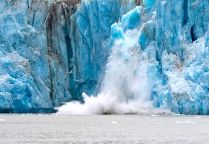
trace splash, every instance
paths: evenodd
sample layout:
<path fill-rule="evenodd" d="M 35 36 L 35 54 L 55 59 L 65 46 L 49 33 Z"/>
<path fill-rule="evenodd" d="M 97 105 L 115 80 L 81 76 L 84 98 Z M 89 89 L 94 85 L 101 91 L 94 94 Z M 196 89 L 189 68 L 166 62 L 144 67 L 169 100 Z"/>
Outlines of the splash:
<path fill-rule="evenodd" d="M 58 113 L 61 114 L 83 115 L 106 114 L 134 114 L 138 113 L 143 114 L 152 113 L 153 110 L 152 103 L 150 100 L 151 90 L 151 85 L 148 80 L 147 71 L 147 64 L 146 60 L 140 59 L 142 52 L 138 43 L 138 34 L 141 32 L 138 30 L 133 30 L 126 33 L 126 37 L 121 40 L 116 41 L 114 45 L 107 65 L 104 79 L 102 85 L 101 92 L 96 96 L 89 96 L 83 93 L 84 101 L 83 105 L 79 102 L 70 102 L 63 106 L 58 109 Z"/>

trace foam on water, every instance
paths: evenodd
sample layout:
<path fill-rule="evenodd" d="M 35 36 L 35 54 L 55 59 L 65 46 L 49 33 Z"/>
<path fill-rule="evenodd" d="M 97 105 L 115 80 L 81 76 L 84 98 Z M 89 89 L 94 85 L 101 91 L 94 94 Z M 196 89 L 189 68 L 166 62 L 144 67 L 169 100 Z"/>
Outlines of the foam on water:
<path fill-rule="evenodd" d="M 0 122 L 6 122 L 6 119 L 0 119 Z"/>

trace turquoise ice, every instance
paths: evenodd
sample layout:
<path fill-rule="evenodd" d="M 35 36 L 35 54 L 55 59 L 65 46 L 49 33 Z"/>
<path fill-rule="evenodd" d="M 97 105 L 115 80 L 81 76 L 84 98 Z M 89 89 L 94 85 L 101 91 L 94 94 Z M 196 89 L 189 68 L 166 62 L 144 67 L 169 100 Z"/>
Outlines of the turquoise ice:
<path fill-rule="evenodd" d="M 65 102 L 75 100 L 85 102 L 85 98 L 91 101 L 93 98 L 86 95 L 98 96 L 99 100 L 105 98 L 104 103 L 98 103 L 107 106 L 114 105 L 114 113 L 139 112 L 143 109 L 156 109 L 169 110 L 176 113 L 187 114 L 209 114 L 209 18 L 209 0 L 144 0 L 142 6 L 135 6 L 134 0 L 81 0 L 62 1 L 48 0 L 33 1 L 31 0 L 0 0 L 0 112 L 52 112 L 54 108 L 61 105 Z M 116 98 L 111 105 L 105 102 L 108 98 Z M 113 94 L 117 96 L 107 97 L 103 97 L 104 93 Z M 111 108 L 107 108 L 108 112 L 111 112 Z M 83 92 L 87 94 L 82 96 Z"/>
<path fill-rule="evenodd" d="M 123 45 L 127 45 L 126 43 L 132 43 L 135 41 L 125 41 L 126 37 L 130 37 L 130 32 L 132 37 L 138 37 L 138 44 L 137 46 L 141 53 L 139 56 L 143 64 L 147 64 L 147 78 L 151 87 L 151 94 L 149 98 L 153 103 L 154 107 L 165 109 L 169 109 L 175 113 L 188 114 L 209 114 L 209 96 L 208 81 L 209 77 L 208 52 L 208 35 L 209 9 L 209 2 L 197 0 L 195 1 L 184 0 L 172 1 L 165 1 L 157 0 L 155 4 L 150 1 L 144 2 L 144 7 L 137 7 L 129 12 L 129 13 L 123 16 L 121 22 L 112 26 L 112 37 L 117 43 L 118 39 L 124 41 Z M 121 52 L 128 57 L 129 50 Z M 149 4 L 153 6 L 153 3 L 155 5 L 154 9 L 149 9 Z M 132 59 L 132 56 L 127 58 L 125 59 Z M 138 13 L 137 17 L 135 16 L 137 11 Z M 142 70 L 139 67 L 138 71 Z M 131 51 L 132 47 L 129 48 Z"/>
<path fill-rule="evenodd" d="M 77 0 L 66 1 L 44 0 L 39 1 L 25 0 L 16 1 L 14 0 L 0 0 L 0 89 L 0 112 L 52 112 L 53 108 L 67 101 L 74 99 L 81 100 L 81 92 L 85 91 L 91 93 L 95 90 L 108 56 L 109 49 L 105 48 L 111 43 L 109 41 L 111 25 L 117 21 L 122 14 L 134 7 L 134 3 L 127 0 L 113 0 L 103 1 L 99 0 L 83 1 L 81 3 Z"/>

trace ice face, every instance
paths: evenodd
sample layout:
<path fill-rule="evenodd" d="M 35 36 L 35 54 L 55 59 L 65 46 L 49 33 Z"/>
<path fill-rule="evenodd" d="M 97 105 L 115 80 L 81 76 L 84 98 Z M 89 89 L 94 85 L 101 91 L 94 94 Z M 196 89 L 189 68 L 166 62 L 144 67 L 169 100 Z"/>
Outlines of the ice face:
<path fill-rule="evenodd" d="M 152 8 L 154 5 L 156 0 L 143 0 L 143 6 L 147 8 Z"/>
<path fill-rule="evenodd" d="M 112 25 L 111 36 L 113 43 L 112 49 L 108 61 L 104 78 L 102 84 L 100 93 L 95 97 L 90 97 L 84 94 L 84 104 L 70 102 L 59 109 L 59 113 L 72 114 L 91 114 L 114 113 L 155 113 L 158 108 L 161 110 L 169 110 L 176 113 L 187 114 L 208 114 L 209 110 L 208 69 L 209 71 L 208 58 L 208 42 L 209 2 L 197 0 L 196 1 L 182 0 L 175 1 L 163 0 L 158 0 L 154 3 L 148 1 L 144 1 L 144 7 L 139 6 L 135 8 L 121 18 L 121 21 Z M 149 4 L 154 8 L 150 9 Z"/>
<path fill-rule="evenodd" d="M 39 1 L 33 0 L 0 0 L 0 7 L 0 112 L 30 112 L 51 111 L 54 107 L 59 105 L 66 101 L 77 100 L 84 102 L 88 105 L 78 103 L 74 104 L 70 103 L 64 110 L 68 109 L 75 114 L 80 113 L 100 114 L 101 113 L 138 113 L 155 112 L 156 108 L 166 110 L 170 110 L 176 113 L 193 114 L 209 114 L 209 90 L 208 85 L 209 67 L 208 63 L 209 31 L 208 25 L 209 19 L 209 1 L 205 0 L 144 0 L 141 6 L 135 7 L 134 0 L 75 0 L 65 1 L 43 0 Z M 93 95 L 96 97 L 90 97 L 86 95 Z M 85 91 L 84 98 L 81 94 Z"/>
<path fill-rule="evenodd" d="M 0 63 L 0 111 L 5 112 L 34 112 L 51 111 L 51 109 L 70 99 L 81 99 L 79 96 L 82 91 L 93 92 L 102 72 L 102 69 L 105 65 L 109 50 L 105 47 L 110 42 L 106 42 L 110 34 L 111 25 L 118 20 L 120 16 L 126 12 L 134 6 L 133 2 L 126 0 L 111 0 L 107 2 L 98 0 L 85 1 L 75 0 L 65 1 L 43 0 L 39 1 L 33 0 L 0 0 L 0 52 L 1 56 Z M 76 7 L 79 7 L 78 12 Z"/>
<path fill-rule="evenodd" d="M 0 84 L 1 102 L 0 107 L 1 111 L 16 112 L 30 112 L 38 110 L 39 108 L 48 109 L 52 108 L 52 104 L 51 100 L 49 96 L 49 90 L 47 86 L 47 81 L 49 74 L 47 55 L 47 48 L 45 32 L 44 28 L 44 21 L 47 15 L 47 8 L 48 10 L 47 2 L 41 1 L 36 3 L 28 1 L 8 1 L 2 0 L 0 6 L 1 11 L 0 14 L 0 49 L 1 53 L 0 68 L 0 72 L 1 86 Z"/>
<path fill-rule="evenodd" d="M 112 43 L 110 39 L 111 33 L 111 25 L 119 20 L 122 15 L 129 10 L 134 7 L 134 3 L 130 0 L 110 0 L 106 1 L 96 0 L 89 0 L 91 1 L 82 2 L 76 13 L 71 17 L 72 25 L 70 34 L 71 42 L 72 53 L 71 63 L 70 86 L 72 95 L 75 99 L 82 100 L 81 93 L 85 92 L 88 94 L 92 94 L 96 93 L 99 89 L 100 82 L 102 78 L 110 51 L 111 51 L 111 47 Z"/>

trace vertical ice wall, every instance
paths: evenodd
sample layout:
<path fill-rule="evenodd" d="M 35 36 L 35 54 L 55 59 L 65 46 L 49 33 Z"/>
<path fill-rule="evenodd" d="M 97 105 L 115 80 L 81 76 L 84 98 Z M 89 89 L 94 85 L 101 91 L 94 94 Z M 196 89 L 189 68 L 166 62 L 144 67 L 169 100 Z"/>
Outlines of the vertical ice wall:
<path fill-rule="evenodd" d="M 106 68 L 105 78 L 103 79 L 104 88 L 97 97 L 89 97 L 84 94 L 85 104 L 73 103 L 69 103 L 60 108 L 60 113 L 77 114 L 90 114 L 113 113 L 139 113 L 144 110 L 144 105 L 149 101 L 153 104 L 145 107 L 148 112 L 153 112 L 153 107 L 157 108 L 170 110 L 176 113 L 187 114 L 209 114 L 209 93 L 208 82 L 209 78 L 208 39 L 209 7 L 209 0 L 177 0 L 173 1 L 167 0 L 156 0 L 156 2 L 152 1 L 144 1 L 144 7 L 137 7 L 124 15 L 119 23 L 112 25 L 111 39 L 114 43 Z M 143 98 L 142 94 L 150 92 L 150 94 Z M 145 86 L 144 91 L 140 91 L 140 88 Z M 139 41 L 136 43 L 136 38 Z M 148 84 L 148 89 L 145 88 Z M 134 90 L 132 87 L 134 84 Z M 136 59 L 136 54 L 138 58 Z"/>
<path fill-rule="evenodd" d="M 53 107 L 58 105 L 65 101 L 75 99 L 82 100 L 81 93 L 94 94 L 98 93 L 102 84 L 101 81 L 105 78 L 106 64 L 109 56 L 113 52 L 112 46 L 120 40 L 122 49 L 129 43 L 133 44 L 132 37 L 135 41 L 140 62 L 145 65 L 146 70 L 142 70 L 145 74 L 146 80 L 150 88 L 150 94 L 149 98 L 155 107 L 164 108 L 168 108 L 177 113 L 196 114 L 209 114 L 208 83 L 208 57 L 209 35 L 208 25 L 209 19 L 209 0 L 177 0 L 173 1 L 165 0 L 143 0 L 143 7 L 137 7 L 121 18 L 121 16 L 134 7 L 134 0 L 84 0 L 80 2 L 79 0 L 63 0 L 59 1 L 47 0 L 0 0 L 0 107 L 0 112 L 24 112 L 51 111 Z M 130 52 L 134 49 L 130 47 L 128 51 L 123 51 L 117 50 L 129 60 L 133 61 Z M 111 30 L 111 24 L 118 22 L 113 25 Z M 139 66 L 137 72 L 141 71 Z"/>
<path fill-rule="evenodd" d="M 159 60 L 162 61 L 162 73 L 166 75 L 167 79 L 167 83 L 171 96 L 170 106 L 173 111 L 181 113 L 192 114 L 208 114 L 209 108 L 208 82 L 204 80 L 208 79 L 208 57 L 207 59 L 208 47 L 204 44 L 207 37 L 206 33 L 208 29 L 209 15 L 209 1 L 202 1 L 198 0 L 194 1 L 190 0 L 181 0 L 177 1 L 158 1 L 156 6 L 157 10 L 157 23 L 156 32 L 158 47 L 159 48 L 158 52 Z"/>
<path fill-rule="evenodd" d="M 71 63 L 70 68 L 70 86 L 72 95 L 75 99 L 82 100 L 81 93 L 84 92 L 90 94 L 97 93 L 97 89 L 99 88 L 99 83 L 102 78 L 102 73 L 104 72 L 106 63 L 110 52 L 111 43 L 110 38 L 111 25 L 119 20 L 122 15 L 123 14 L 135 6 L 134 2 L 131 0 L 91 0 L 82 2 L 78 10 L 71 18 L 71 22 L 72 24 L 70 33 L 72 53 L 72 58 L 70 59 Z"/>
<path fill-rule="evenodd" d="M 150 81 L 153 85 L 151 97 L 150 97 L 153 102 L 155 107 L 166 107 L 177 113 L 192 114 L 208 114 L 209 110 L 208 77 L 208 47 L 207 43 L 208 35 L 207 35 L 209 19 L 209 1 L 205 1 L 195 0 L 197 1 L 188 0 L 166 1 L 156 0 L 155 8 L 147 22 L 140 26 L 143 30 L 139 38 L 139 44 L 148 57 L 156 61 L 150 64 L 154 66 L 148 72 L 150 74 Z M 156 54 L 150 56 L 151 51 Z M 157 63 L 156 67 L 152 64 Z M 155 49 L 149 49 L 153 47 Z"/>
<path fill-rule="evenodd" d="M 47 84 L 49 75 L 47 53 L 46 32 L 44 28 L 44 22 L 47 15 L 47 10 L 49 7 L 49 3 L 46 1 L 40 1 L 16 0 L 18 1 L 10 0 L 1 0 L 0 3 L 0 51 L 1 55 L 0 64 L 0 108 L 1 112 L 28 112 L 35 111 L 40 108 L 46 109 L 52 108 L 52 104 L 48 92 L 49 90 Z"/>
<path fill-rule="evenodd" d="M 1 55 L 0 64 L 0 111 L 5 112 L 51 112 L 53 107 L 58 105 L 62 102 L 70 99 L 69 86 L 68 61 L 67 46 L 68 40 L 65 39 L 65 33 L 64 26 L 67 25 L 71 15 L 76 11 L 76 6 L 79 2 L 78 0 L 64 1 L 56 1 L 58 2 L 43 0 L 40 1 L 36 0 L 0 0 L 0 7 L 0 51 Z"/>
<path fill-rule="evenodd" d="M 121 14 L 131 8 L 129 0 L 105 1 L 98 0 L 82 1 L 80 5 L 80 0 L 14 0 L 0 0 L 0 53 L 1 57 L 0 62 L 0 111 L 5 112 L 28 112 L 51 111 L 53 107 L 59 105 L 63 102 L 72 99 L 79 99 L 80 91 L 87 90 L 92 92 L 96 85 L 101 73 L 101 68 L 107 56 L 107 50 L 102 46 L 107 45 L 102 41 L 108 39 L 111 24 L 118 20 Z M 71 15 L 76 12 L 78 5 L 80 10 L 73 16 Z"/>
<path fill-rule="evenodd" d="M 150 69 L 149 62 L 146 57 L 145 53 L 141 51 L 139 46 L 138 39 L 143 29 L 140 28 L 147 20 L 151 10 L 150 10 L 154 4 L 146 9 L 141 7 L 137 7 L 128 13 L 123 16 L 119 22 L 112 25 L 111 28 L 111 37 L 110 41 L 113 42 L 110 50 L 111 50 L 105 70 L 104 77 L 101 84 L 101 88 L 98 95 L 90 96 L 83 94 L 84 98 L 84 103 L 74 102 L 70 102 L 58 109 L 60 114 L 76 114 L 80 115 L 93 114 L 113 114 L 136 113 L 148 113 L 153 112 L 152 102 L 150 100 L 150 90 L 151 86 L 149 82 L 149 75 L 146 70 Z M 152 48 L 149 49 L 151 56 L 153 56 L 152 51 L 151 53 Z M 141 55 L 144 54 L 144 57 Z M 152 65 L 155 66 L 155 64 Z"/>

